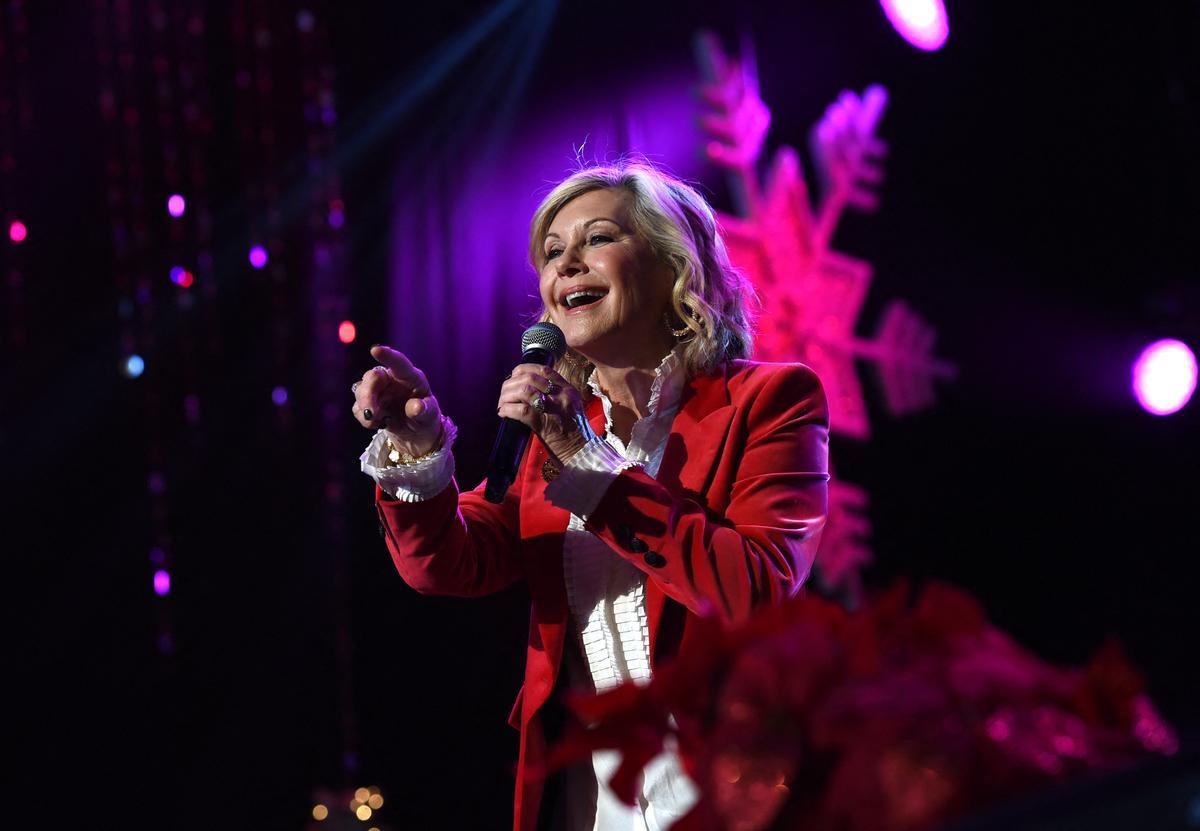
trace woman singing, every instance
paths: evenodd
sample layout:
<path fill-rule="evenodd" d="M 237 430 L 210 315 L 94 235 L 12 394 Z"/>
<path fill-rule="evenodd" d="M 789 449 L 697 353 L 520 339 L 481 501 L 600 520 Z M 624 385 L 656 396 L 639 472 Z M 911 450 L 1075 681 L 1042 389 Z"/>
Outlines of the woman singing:
<path fill-rule="evenodd" d="M 592 767 L 544 782 L 531 774 L 562 718 L 556 688 L 605 690 L 626 681 L 643 682 L 687 640 L 696 616 L 714 615 L 731 622 L 797 593 L 812 565 L 827 506 L 827 408 L 819 381 L 805 365 L 750 362 L 749 285 L 731 265 L 710 208 L 695 189 L 643 163 L 580 170 L 554 188 L 531 219 L 530 256 L 538 275 L 545 320 L 562 328 L 569 350 L 555 367 L 519 364 L 500 386 L 497 413 L 526 424 L 536 437 L 501 505 L 485 501 L 482 487 L 461 493 L 453 479 L 454 425 L 443 415 L 423 373 L 398 351 L 376 346 L 371 355 L 380 363 L 355 384 L 354 416 L 377 433 L 362 458 L 362 469 L 377 481 L 377 503 L 391 555 L 403 579 L 420 593 L 480 596 L 526 580 L 533 605 L 524 684 L 512 717 L 521 732 L 514 829 L 664 829 L 691 807 L 696 795 L 676 753 L 667 751 L 647 765 L 637 805 L 625 806 L 607 788 L 619 760 L 611 750 L 594 753 Z"/>

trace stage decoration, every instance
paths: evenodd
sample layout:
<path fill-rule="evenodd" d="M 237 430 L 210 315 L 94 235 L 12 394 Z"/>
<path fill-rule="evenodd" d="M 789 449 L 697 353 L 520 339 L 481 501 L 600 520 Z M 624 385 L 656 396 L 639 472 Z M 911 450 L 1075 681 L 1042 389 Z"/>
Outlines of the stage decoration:
<path fill-rule="evenodd" d="M 1087 773 L 1114 770 L 1178 750 L 1178 739 L 1147 697 L 1142 681 L 1113 642 L 1103 646 L 1085 668 L 1059 667 L 1039 659 L 989 623 L 976 599 L 949 584 L 929 583 L 916 594 L 902 581 L 853 612 L 832 601 L 810 595 L 764 609 L 733 629 L 712 617 L 697 622 L 704 628 L 644 686 L 627 684 L 602 694 L 569 696 L 568 706 L 588 728 L 574 725 L 550 755 L 550 770 L 587 759 L 594 748 L 619 748 L 624 762 L 610 782 L 618 795 L 632 805 L 642 767 L 669 743 L 677 747 L 702 795 L 693 812 L 672 827 L 677 831 L 921 831 Z"/>
<path fill-rule="evenodd" d="M 290 197 L 302 200 L 306 226 L 304 253 L 310 284 L 308 293 L 310 320 L 309 341 L 313 343 L 311 379 L 320 418 L 317 445 L 324 477 L 322 548 L 328 558 L 326 567 L 332 581 L 333 620 L 335 625 L 334 659 L 336 663 L 341 771 L 344 783 L 356 777 L 359 767 L 357 730 L 352 685 L 353 649 L 349 613 L 350 595 L 348 569 L 350 549 L 343 484 L 346 480 L 345 459 L 355 454 L 345 420 L 346 378 L 354 376 L 350 346 L 358 335 L 350 316 L 352 285 L 347 272 L 344 236 L 345 206 L 337 160 L 337 135 L 338 113 L 327 19 L 322 9 L 302 8 L 289 22 L 298 41 L 306 175 L 302 189 Z M 365 823 L 383 796 L 358 788 L 352 809 L 359 820 Z M 267 19 L 276 7 L 265 0 L 258 0 L 260 19 Z M 292 357 L 286 353 L 280 355 L 281 365 Z"/>
<path fill-rule="evenodd" d="M 9 0 L 0 3 L 0 92 L 0 213 L 8 238 L 0 249 L 3 253 L 0 275 L 4 281 L 3 292 L 4 302 L 0 303 L 0 317 L 5 333 L 5 344 L 15 358 L 23 353 L 28 341 L 28 324 L 25 301 L 24 243 L 30 230 L 22 218 L 24 209 L 18 194 L 31 191 L 35 183 L 22 181 L 19 155 L 29 147 L 33 131 L 33 110 L 30 92 L 30 42 L 25 0 Z"/>
<path fill-rule="evenodd" d="M 833 434 L 857 440 L 870 438 L 870 423 L 855 361 L 873 364 L 879 374 L 885 406 L 893 417 L 909 414 L 932 405 L 935 379 L 954 378 L 955 366 L 934 356 L 935 331 L 901 300 L 888 303 L 872 336 L 856 333 L 873 273 L 871 265 L 831 247 L 839 223 L 848 209 L 871 213 L 877 209 L 887 147 L 875 132 L 887 104 L 887 92 L 873 85 L 860 94 L 846 90 L 829 106 L 812 133 L 812 154 L 821 185 L 820 198 L 813 202 L 796 150 L 785 145 L 774 154 L 763 184 L 757 174 L 771 115 L 759 94 L 753 48 L 746 42 L 738 59 L 727 55 L 713 33 L 703 32 L 696 37 L 696 51 L 705 80 L 701 95 L 710 108 L 700 121 L 711 139 L 705 150 L 712 162 L 726 169 L 739 215 L 718 215 L 733 262 L 752 280 L 762 302 L 755 350 L 758 360 L 801 361 L 814 368 L 826 388 Z M 833 487 L 831 513 L 814 577 L 823 588 L 855 600 L 860 569 L 869 561 L 868 496 L 860 488 Z"/>
<path fill-rule="evenodd" d="M 1194 393 L 1197 382 L 1197 361 L 1191 349 L 1181 341 L 1170 339 L 1155 341 L 1145 348 L 1134 363 L 1132 371 L 1132 385 L 1134 394 L 1138 402 L 1146 411 L 1156 415 L 1168 415 L 1177 412 L 1186 405 Z"/>
<path fill-rule="evenodd" d="M 163 432 L 165 387 L 158 360 L 161 354 L 156 328 L 162 296 L 151 276 L 154 270 L 150 218 L 146 215 L 149 161 L 143 134 L 145 114 L 138 77 L 139 63 L 133 35 L 133 17 L 129 3 L 94 0 L 92 12 L 98 83 L 98 102 L 105 133 L 108 210 L 113 249 L 122 360 L 119 369 L 126 378 L 138 384 L 129 394 L 139 402 L 129 409 L 142 415 L 146 454 L 144 462 L 148 516 L 148 585 L 158 599 L 156 648 L 163 656 L 173 654 L 175 647 L 169 602 L 163 575 L 169 579 L 174 546 L 169 526 L 169 503 L 166 472 L 166 442 Z"/>

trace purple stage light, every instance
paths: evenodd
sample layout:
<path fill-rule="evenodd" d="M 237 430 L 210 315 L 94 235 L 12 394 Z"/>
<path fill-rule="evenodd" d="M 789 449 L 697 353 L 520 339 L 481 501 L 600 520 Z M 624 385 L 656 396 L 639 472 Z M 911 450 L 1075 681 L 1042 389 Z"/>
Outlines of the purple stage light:
<path fill-rule="evenodd" d="M 1156 415 L 1168 415 L 1177 411 L 1187 404 L 1195 390 L 1197 382 L 1197 362 L 1195 356 L 1188 346 L 1178 340 L 1164 339 L 1151 344 L 1144 349 L 1133 365 L 1132 374 L 1133 392 L 1140 405 L 1149 412 Z"/>
<path fill-rule="evenodd" d="M 155 572 L 153 578 L 153 584 L 155 593 L 159 596 L 164 596 L 168 594 L 170 590 L 170 577 L 169 572 L 164 569 L 160 569 Z"/>
<path fill-rule="evenodd" d="M 268 254 L 265 248 L 260 245 L 254 245 L 249 252 L 249 261 L 252 266 L 257 269 L 262 269 L 268 263 Z"/>
<path fill-rule="evenodd" d="M 167 201 L 167 210 L 171 217 L 178 218 L 183 216 L 186 210 L 186 200 L 181 194 L 172 194 Z"/>
<path fill-rule="evenodd" d="M 273 403 L 278 406 L 282 406 L 286 404 L 288 400 L 288 390 L 282 386 L 276 386 L 272 391 L 271 395 Z"/>
<path fill-rule="evenodd" d="M 881 0 L 881 4 L 886 15 L 898 33 L 914 46 L 925 51 L 936 51 L 943 46 L 948 36 L 948 20 L 943 0 Z"/>
<path fill-rule="evenodd" d="M 24 223 L 18 220 L 14 220 L 10 225 L 9 232 L 10 239 L 15 243 L 21 243 L 27 238 L 27 229 Z"/>
<path fill-rule="evenodd" d="M 329 226 L 335 230 L 343 227 L 344 223 L 344 202 L 340 200 L 333 200 L 330 204 L 327 217 Z"/>

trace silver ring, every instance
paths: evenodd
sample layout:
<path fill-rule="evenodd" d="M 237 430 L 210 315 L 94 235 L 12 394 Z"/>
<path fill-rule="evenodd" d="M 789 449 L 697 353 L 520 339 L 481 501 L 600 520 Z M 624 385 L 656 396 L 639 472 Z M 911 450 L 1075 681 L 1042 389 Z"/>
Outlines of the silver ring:
<path fill-rule="evenodd" d="M 360 385 L 361 381 L 357 382 L 352 383 L 351 389 L 352 393 L 356 394 L 357 388 Z"/>
<path fill-rule="evenodd" d="M 562 388 L 557 384 L 553 380 L 548 381 L 548 385 L 546 393 L 551 396 L 555 396 L 560 392 Z"/>
<path fill-rule="evenodd" d="M 545 394 L 539 391 L 536 398 L 534 398 L 530 404 L 530 406 L 535 412 L 544 413 L 546 408 L 546 398 Z"/>

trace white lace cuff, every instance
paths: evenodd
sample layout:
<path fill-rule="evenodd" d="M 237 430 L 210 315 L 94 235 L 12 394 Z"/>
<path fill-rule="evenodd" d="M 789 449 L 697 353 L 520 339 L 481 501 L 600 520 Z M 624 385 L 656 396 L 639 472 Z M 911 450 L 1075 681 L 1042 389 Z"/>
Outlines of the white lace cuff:
<path fill-rule="evenodd" d="M 584 446 L 569 459 L 558 476 L 547 486 L 544 497 L 554 505 L 567 510 L 586 521 L 599 503 L 609 486 L 621 471 L 640 464 L 629 460 L 599 436 L 593 436 Z"/>
<path fill-rule="evenodd" d="M 458 429 L 447 417 L 443 421 L 445 431 L 442 448 L 414 463 L 395 466 L 389 466 L 386 430 L 378 430 L 370 443 L 360 457 L 360 469 L 375 480 L 383 491 L 393 498 L 405 502 L 420 502 L 434 497 L 449 485 L 455 470 L 454 458 L 451 448 Z"/>

